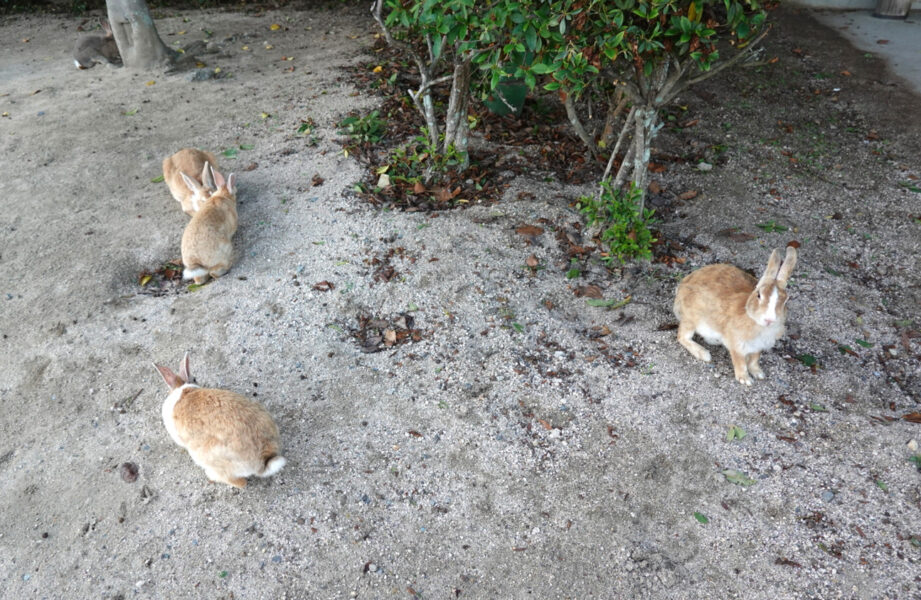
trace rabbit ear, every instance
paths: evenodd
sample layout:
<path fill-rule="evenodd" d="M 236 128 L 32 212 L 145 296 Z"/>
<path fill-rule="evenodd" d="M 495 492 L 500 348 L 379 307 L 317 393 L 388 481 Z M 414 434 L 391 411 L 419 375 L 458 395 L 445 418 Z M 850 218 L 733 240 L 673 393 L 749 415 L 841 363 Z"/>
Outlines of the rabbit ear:
<path fill-rule="evenodd" d="M 209 162 L 205 161 L 202 172 L 201 177 L 202 182 L 206 188 L 213 192 L 217 189 L 214 182 L 214 179 L 211 172 L 211 166 Z"/>
<path fill-rule="evenodd" d="M 211 172 L 213 179 L 213 181 L 216 185 L 218 189 L 219 189 L 225 185 L 225 181 L 223 175 L 212 166 L 211 167 Z"/>
<path fill-rule="evenodd" d="M 235 179 L 235 174 L 231 173 L 228 178 L 227 183 L 227 189 L 230 194 L 234 195 L 236 194 Z"/>
<path fill-rule="evenodd" d="M 781 287 L 785 287 L 793 269 L 796 264 L 798 256 L 796 248 L 793 246 L 788 246 L 786 250 L 786 255 L 782 265 L 776 277 L 777 280 Z"/>
<path fill-rule="evenodd" d="M 182 361 L 179 372 L 181 378 L 186 383 L 190 382 L 192 379 L 190 375 L 189 364 L 189 356 L 188 352 L 186 352 Z"/>
<path fill-rule="evenodd" d="M 158 365 L 155 362 L 154 365 L 170 389 L 171 390 L 175 389 L 184 385 L 187 381 L 183 381 L 181 377 L 172 372 L 169 368 Z"/>
<path fill-rule="evenodd" d="M 776 277 L 781 264 L 780 252 L 778 249 L 774 249 L 771 254 L 765 271 L 758 283 L 759 286 L 772 282 Z"/>
<path fill-rule="evenodd" d="M 185 173 L 184 172 L 180 172 L 181 177 L 190 191 L 194 193 L 203 193 L 207 190 L 196 180 Z"/>

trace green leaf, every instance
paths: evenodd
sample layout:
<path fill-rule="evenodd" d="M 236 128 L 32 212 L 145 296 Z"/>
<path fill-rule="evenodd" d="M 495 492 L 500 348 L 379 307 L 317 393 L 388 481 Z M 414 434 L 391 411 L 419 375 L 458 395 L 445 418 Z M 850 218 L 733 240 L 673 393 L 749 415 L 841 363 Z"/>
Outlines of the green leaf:
<path fill-rule="evenodd" d="M 899 182 L 899 185 L 913 192 L 917 193 L 921 193 L 921 189 L 909 181 L 907 182 Z"/>
<path fill-rule="evenodd" d="M 730 442 L 734 440 L 741 440 L 747 435 L 746 431 L 742 428 L 735 425 L 729 427 L 727 432 L 726 441 Z"/>
<path fill-rule="evenodd" d="M 225 578 L 228 574 L 229 573 L 225 570 L 223 570 L 219 572 L 218 575 L 220 578 Z"/>
<path fill-rule="evenodd" d="M 722 471 L 722 473 L 728 482 L 746 487 L 752 485 L 757 482 L 742 473 L 733 469 L 727 469 Z"/>
<path fill-rule="evenodd" d="M 594 307 L 601 307 L 614 309 L 615 308 L 619 308 L 626 305 L 632 300 L 632 296 L 628 296 L 622 300 L 608 299 L 596 299 L 590 298 L 586 300 L 587 304 Z"/>
<path fill-rule="evenodd" d="M 416 304 L 411 302 L 407 308 L 407 312 L 415 312 L 420 310 L 420 309 Z"/>
<path fill-rule="evenodd" d="M 908 458 L 908 460 L 914 464 L 919 471 L 921 471 L 921 455 L 914 455 Z"/>
<path fill-rule="evenodd" d="M 333 329 L 338 332 L 344 334 L 345 332 L 342 327 L 335 323 L 331 323 L 327 325 L 329 328 Z"/>
<path fill-rule="evenodd" d="M 694 512 L 693 515 L 696 520 L 702 524 L 706 524 L 710 521 L 709 520 L 705 515 L 699 512 Z"/>
<path fill-rule="evenodd" d="M 796 356 L 796 359 L 800 361 L 804 366 L 808 367 L 812 367 L 817 364 L 817 359 L 813 356 L 809 354 L 801 354 Z"/>
<path fill-rule="evenodd" d="M 767 232 L 783 232 L 788 231 L 788 227 L 778 224 L 775 220 L 771 220 L 764 223 L 756 224 L 756 228 L 757 227 Z"/>
<path fill-rule="evenodd" d="M 878 488 L 885 492 L 889 492 L 889 489 L 887 484 L 881 480 L 878 480 L 875 482 Z"/>
<path fill-rule="evenodd" d="M 578 277 L 581 275 L 581 271 L 579 269 L 575 268 L 571 268 L 571 269 L 567 271 L 566 276 L 567 279 L 573 279 Z"/>
<path fill-rule="evenodd" d="M 819 412 L 827 412 L 827 410 L 823 405 L 816 403 L 810 403 L 809 407 L 814 411 Z"/>
<path fill-rule="evenodd" d="M 123 115 L 127 116 L 131 116 L 135 115 L 138 111 L 139 110 L 138 108 L 134 108 L 123 112 Z"/>
<path fill-rule="evenodd" d="M 192 292 L 196 291 L 201 288 L 206 284 L 199 284 L 193 283 L 187 286 L 188 291 Z"/>
<path fill-rule="evenodd" d="M 238 152 L 236 148 L 229 148 L 225 150 L 221 153 L 226 157 L 230 158 L 234 158 L 236 157 Z"/>
<path fill-rule="evenodd" d="M 512 322 L 514 323 L 511 323 L 512 327 L 519 333 L 523 333 L 524 331 L 524 327 L 520 324 L 516 322 Z"/>
<path fill-rule="evenodd" d="M 855 342 L 859 345 L 865 348 L 870 348 L 874 346 L 874 344 L 870 342 L 860 339 L 855 339 Z"/>
<path fill-rule="evenodd" d="M 164 181 L 164 177 L 165 176 L 161 175 L 160 176 L 153 178 L 150 181 L 153 183 L 157 183 L 162 182 Z"/>
<path fill-rule="evenodd" d="M 541 75 L 553 72 L 555 69 L 552 65 L 548 65 L 543 63 L 538 63 L 531 65 L 531 71 L 536 74 Z"/>
<path fill-rule="evenodd" d="M 246 151 L 255 149 L 253 144 L 241 144 L 239 147 L 240 150 L 244 150 Z"/>

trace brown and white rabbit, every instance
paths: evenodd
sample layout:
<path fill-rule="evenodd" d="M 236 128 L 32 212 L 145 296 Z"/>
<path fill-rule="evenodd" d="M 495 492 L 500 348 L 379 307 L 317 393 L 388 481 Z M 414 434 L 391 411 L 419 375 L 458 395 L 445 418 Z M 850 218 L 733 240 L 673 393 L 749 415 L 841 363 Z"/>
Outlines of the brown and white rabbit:
<path fill-rule="evenodd" d="M 154 365 L 170 388 L 170 392 L 162 406 L 162 417 L 166 428 L 173 440 L 188 451 L 194 462 L 203 468 L 209 480 L 228 484 L 240 488 L 245 487 L 249 476 L 269 477 L 279 472 L 286 465 L 286 459 L 280 455 L 279 431 L 271 416 L 263 406 L 239 394 L 226 390 L 201 388 L 193 383 L 189 373 L 189 356 L 186 352 L 177 375 L 166 367 Z"/>
<path fill-rule="evenodd" d="M 183 280 L 193 279 L 197 285 L 205 282 L 210 277 L 220 277 L 228 271 L 231 265 L 233 252 L 232 239 L 238 224 L 235 193 L 235 174 L 230 174 L 225 183 L 224 177 L 213 167 L 211 173 L 217 189 L 202 204 L 184 230 L 181 242 L 182 259 L 184 267 Z"/>
<path fill-rule="evenodd" d="M 752 385 L 752 377 L 762 380 L 765 376 L 758 363 L 762 351 L 770 349 L 785 333 L 786 304 L 788 297 L 786 285 L 797 260 L 797 250 L 792 246 L 788 246 L 782 264 L 780 250 L 774 249 L 760 281 L 730 264 L 715 264 L 704 267 L 686 276 L 678 286 L 673 310 L 679 320 L 678 341 L 696 358 L 708 362 L 712 359 L 708 350 L 692 340 L 695 333 L 710 344 L 722 344 L 729 350 L 736 378 L 741 384 Z"/>
<path fill-rule="evenodd" d="M 75 66 L 79 69 L 88 69 L 98 64 L 120 65 L 122 62 L 112 29 L 107 21 L 103 20 L 101 24 L 106 36 L 94 35 L 83 35 L 76 41 L 73 53 Z"/>
<path fill-rule="evenodd" d="M 190 216 L 195 214 L 199 210 L 200 206 L 215 189 L 210 167 L 218 168 L 215 156 L 210 152 L 200 150 L 192 148 L 185 148 L 163 159 L 163 177 L 172 195 L 181 205 L 183 211 Z"/>

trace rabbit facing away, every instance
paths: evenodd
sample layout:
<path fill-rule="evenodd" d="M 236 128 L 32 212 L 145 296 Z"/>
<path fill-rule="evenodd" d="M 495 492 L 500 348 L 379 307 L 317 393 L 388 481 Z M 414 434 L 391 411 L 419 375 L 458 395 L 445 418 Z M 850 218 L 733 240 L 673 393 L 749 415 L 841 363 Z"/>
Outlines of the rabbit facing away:
<path fill-rule="evenodd" d="M 762 277 L 758 280 L 733 265 L 717 264 L 706 266 L 688 275 L 679 283 L 674 303 L 674 312 L 679 321 L 677 340 L 696 358 L 707 362 L 711 360 L 710 352 L 692 339 L 695 333 L 710 344 L 722 344 L 730 353 L 736 380 L 745 385 L 752 385 L 752 377 L 763 380 L 765 376 L 758 363 L 762 352 L 771 348 L 785 333 L 787 283 L 797 260 L 797 249 L 790 245 L 782 262 L 780 250 L 774 248 Z"/>
<path fill-rule="evenodd" d="M 88 69 L 98 64 L 121 65 L 122 62 L 112 29 L 107 21 L 103 20 L 101 23 L 105 36 L 95 35 L 83 35 L 76 41 L 73 53 L 75 66 L 79 69 Z"/>
<path fill-rule="evenodd" d="M 181 242 L 182 261 L 184 266 L 183 280 L 193 279 L 196 284 L 204 283 L 210 277 L 218 278 L 228 271 L 232 263 L 233 246 L 231 240 L 237 228 L 238 222 L 236 207 L 236 198 L 235 175 L 231 173 L 226 181 L 220 172 L 211 167 L 211 173 L 216 189 L 201 205 L 184 230 Z M 193 187 L 192 181 L 187 181 L 190 191 Z"/>
<path fill-rule="evenodd" d="M 211 167 L 218 168 L 215 156 L 210 152 L 200 150 L 192 148 L 184 148 L 167 157 L 162 162 L 164 180 L 172 195 L 180 204 L 184 212 L 191 216 L 198 212 L 201 205 L 216 188 L 211 173 Z"/>
<path fill-rule="evenodd" d="M 203 468 L 209 480 L 228 484 L 240 488 L 245 487 L 249 476 L 268 477 L 280 472 L 287 460 L 280 454 L 279 431 L 271 416 L 263 406 L 239 394 L 227 390 L 202 388 L 191 382 L 188 352 L 181 363 L 178 375 L 168 368 L 154 364 L 171 391 L 162 405 L 162 418 L 167 431 L 176 444 L 187 450 L 194 462 Z"/>

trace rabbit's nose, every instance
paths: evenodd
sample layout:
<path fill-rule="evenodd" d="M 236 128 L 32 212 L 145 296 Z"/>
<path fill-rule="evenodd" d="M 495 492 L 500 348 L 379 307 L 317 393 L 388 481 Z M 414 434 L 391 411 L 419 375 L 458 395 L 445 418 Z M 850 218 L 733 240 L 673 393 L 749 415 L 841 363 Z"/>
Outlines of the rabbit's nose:
<path fill-rule="evenodd" d="M 774 321 L 774 319 L 770 319 L 766 318 L 765 320 L 765 324 L 766 326 L 770 326 Z"/>

